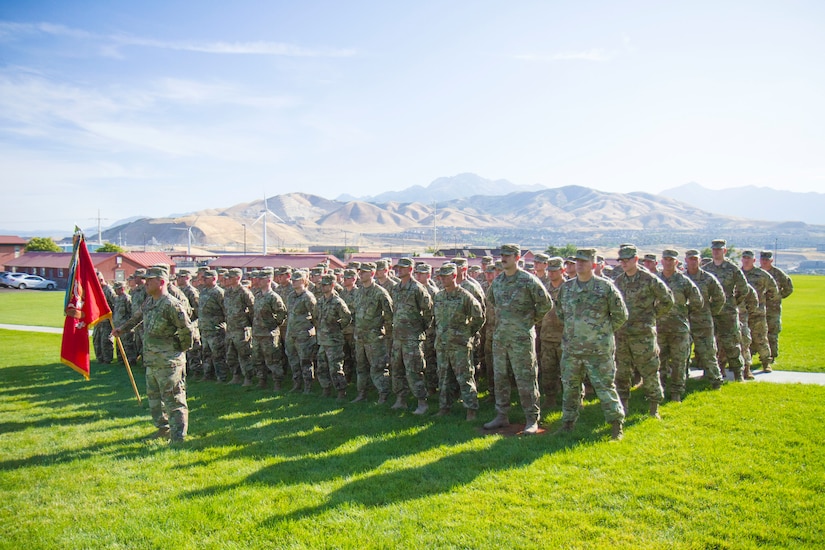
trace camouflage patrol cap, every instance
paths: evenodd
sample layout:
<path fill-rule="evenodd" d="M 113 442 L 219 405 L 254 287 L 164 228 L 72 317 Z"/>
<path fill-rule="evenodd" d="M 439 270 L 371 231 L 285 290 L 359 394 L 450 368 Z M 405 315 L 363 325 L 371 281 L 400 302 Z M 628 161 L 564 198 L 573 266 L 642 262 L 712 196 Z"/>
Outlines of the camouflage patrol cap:
<path fill-rule="evenodd" d="M 496 260 L 494 264 L 495 269 L 498 271 L 502 271 L 504 268 L 503 264 L 500 260 Z"/>
<path fill-rule="evenodd" d="M 279 266 L 281 267 L 276 268 L 275 273 L 277 275 L 290 274 L 290 270 L 288 267 L 284 266 Z"/>
<path fill-rule="evenodd" d="M 636 257 L 638 253 L 635 245 L 629 244 L 623 244 L 619 250 L 619 255 L 618 255 L 620 259 L 627 259 L 631 258 Z"/>
<path fill-rule="evenodd" d="M 322 267 L 314 267 L 310 270 L 310 274 L 313 276 L 319 276 L 324 274 L 324 268 Z"/>
<path fill-rule="evenodd" d="M 534 262 L 537 263 L 548 263 L 550 256 L 546 254 L 543 253 L 539 253 L 534 255 Z"/>
<path fill-rule="evenodd" d="M 677 251 L 673 249 L 665 249 L 662 253 L 662 259 L 667 258 L 678 259 L 679 255 L 678 251 Z"/>
<path fill-rule="evenodd" d="M 333 273 L 337 274 L 335 275 L 343 274 L 344 270 L 343 268 L 335 268 L 334 270 L 333 268 Z"/>
<path fill-rule="evenodd" d="M 455 257 L 449 262 L 453 264 L 458 268 L 463 268 L 467 266 L 468 264 L 467 259 L 463 257 Z"/>
<path fill-rule="evenodd" d="M 742 257 L 746 257 L 753 258 L 755 257 L 755 254 L 753 250 L 744 250 L 741 254 Z"/>
<path fill-rule="evenodd" d="M 140 268 L 135 270 L 134 275 L 135 278 L 144 278 L 145 276 L 146 270 L 142 268 Z"/>
<path fill-rule="evenodd" d="M 272 278 L 274 275 L 274 268 L 270 267 L 265 267 L 258 271 L 258 278 L 263 279 Z"/>
<path fill-rule="evenodd" d="M 457 270 L 457 266 L 453 263 L 445 263 L 439 268 L 438 273 L 439 276 L 451 276 L 456 274 Z"/>
<path fill-rule="evenodd" d="M 376 263 L 368 262 L 364 262 L 360 264 L 359 271 L 372 271 L 376 270 Z"/>
<path fill-rule="evenodd" d="M 203 272 L 203 276 L 205 277 L 212 278 L 216 278 L 218 273 L 214 270 L 208 269 Z"/>
<path fill-rule="evenodd" d="M 481 272 L 482 268 L 481 266 L 477 265 L 473 265 L 468 268 L 468 271 L 472 273 L 476 273 Z"/>
<path fill-rule="evenodd" d="M 336 277 L 332 274 L 326 274 L 321 277 L 321 282 L 320 280 L 321 285 L 333 285 L 336 281 Z"/>
<path fill-rule="evenodd" d="M 656 262 L 657 261 L 657 257 L 656 254 L 649 253 L 644 255 L 644 260 Z"/>
<path fill-rule="evenodd" d="M 514 243 L 509 243 L 501 245 L 500 252 L 501 255 L 520 255 L 521 251 L 519 245 Z"/>
<path fill-rule="evenodd" d="M 189 269 L 183 268 L 176 271 L 176 276 L 178 277 L 182 277 L 191 276 L 191 273 Z"/>
<path fill-rule="evenodd" d="M 533 263 L 525 263 L 525 269 L 530 270 L 534 270 L 535 268 L 535 264 Z"/>
<path fill-rule="evenodd" d="M 375 261 L 373 269 L 379 270 L 384 269 L 388 269 L 388 263 L 383 259 L 382 259 Z"/>
<path fill-rule="evenodd" d="M 489 264 L 484 268 L 485 273 L 495 273 L 497 270 L 495 264 Z"/>
<path fill-rule="evenodd" d="M 481 258 L 482 265 L 487 265 L 494 264 L 495 259 L 492 256 L 486 255 Z"/>
<path fill-rule="evenodd" d="M 566 257 L 564 260 L 564 264 L 575 264 L 576 261 L 576 257 L 574 256 L 569 256 L 571 257 Z"/>
<path fill-rule="evenodd" d="M 554 257 L 548 258 L 547 267 L 547 271 L 557 271 L 562 269 L 564 261 L 561 257 L 556 256 Z"/>
<path fill-rule="evenodd" d="M 242 277 L 243 273 L 241 269 L 239 268 L 232 268 L 228 270 L 227 275 L 227 276 L 232 277 L 238 277 L 238 278 Z"/>
<path fill-rule="evenodd" d="M 406 257 L 404 257 L 399 259 L 396 263 L 395 267 L 400 267 L 413 268 L 414 266 L 414 262 L 412 258 Z"/>
<path fill-rule="evenodd" d="M 168 280 L 169 273 L 167 268 L 159 266 L 154 266 L 147 269 L 145 277 L 147 279 L 152 279 L 159 278 L 163 279 Z"/>
<path fill-rule="evenodd" d="M 117 282 L 115 282 L 113 286 L 114 288 L 114 290 L 121 290 L 125 288 L 125 286 L 123 282 L 119 281 Z"/>
<path fill-rule="evenodd" d="M 419 263 L 415 268 L 415 272 L 418 273 L 425 273 L 430 274 L 432 270 L 432 268 L 429 264 L 425 263 Z"/>
<path fill-rule="evenodd" d="M 772 251 L 766 250 L 764 250 L 760 252 L 760 258 L 765 259 L 772 259 L 773 255 Z"/>
<path fill-rule="evenodd" d="M 291 280 L 293 281 L 304 280 L 306 279 L 306 275 L 303 271 L 297 270 L 296 270 L 292 272 L 291 276 Z"/>
<path fill-rule="evenodd" d="M 581 249 L 578 249 L 576 253 L 575 259 L 578 260 L 593 262 L 595 258 L 596 254 L 596 250 L 592 248 L 585 248 Z"/>
<path fill-rule="evenodd" d="M 343 270 L 343 276 L 345 279 L 350 278 L 356 278 L 358 272 L 354 269 L 348 269 L 350 268 Z"/>
<path fill-rule="evenodd" d="M 694 249 L 690 249 L 685 252 L 685 257 L 687 258 L 694 257 L 698 257 L 700 256 L 700 252 L 698 250 Z"/>
<path fill-rule="evenodd" d="M 361 262 L 357 261 L 349 261 L 346 267 L 349 269 L 353 269 L 357 270 L 361 267 Z"/>
<path fill-rule="evenodd" d="M 199 266 L 197 270 L 198 273 L 201 273 L 206 271 L 210 268 L 207 266 Z"/>
<path fill-rule="evenodd" d="M 726 248 L 726 240 L 722 239 L 716 239 L 712 241 L 711 248 L 714 249 L 722 249 Z"/>
<path fill-rule="evenodd" d="M 221 276 L 226 276 L 229 270 L 225 268 L 218 268 L 217 271 L 218 275 Z"/>
<path fill-rule="evenodd" d="M 596 263 L 602 264 L 605 263 L 605 260 L 603 256 L 599 255 L 597 255 L 595 259 Z"/>

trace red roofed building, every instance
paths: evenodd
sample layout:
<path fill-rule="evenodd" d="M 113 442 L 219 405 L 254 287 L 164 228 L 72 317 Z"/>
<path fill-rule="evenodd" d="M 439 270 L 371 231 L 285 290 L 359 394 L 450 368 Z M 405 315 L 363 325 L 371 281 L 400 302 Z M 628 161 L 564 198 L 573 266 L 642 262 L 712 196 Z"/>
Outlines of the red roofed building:
<path fill-rule="evenodd" d="M 345 268 L 345 263 L 333 255 L 305 253 L 293 253 L 291 254 L 249 255 L 223 255 L 208 263 L 210 268 L 240 268 L 247 271 L 264 267 L 276 267 L 289 266 L 295 268 L 311 268 L 320 263 L 327 263 L 330 269 Z"/>
<path fill-rule="evenodd" d="M 142 253 L 89 253 L 93 264 L 97 270 L 101 272 L 107 281 L 124 281 L 138 269 L 144 269 L 156 264 L 167 264 L 174 269 L 174 262 L 163 252 L 144 252 Z M 6 263 L 6 269 L 12 271 L 33 274 L 56 281 L 61 288 L 65 288 L 68 283 L 69 269 L 72 253 L 30 252 Z"/>
<path fill-rule="evenodd" d="M 28 242 L 27 240 L 17 236 L 0 235 L 0 270 L 10 270 L 6 267 L 6 263 L 17 258 L 24 253 L 25 246 Z"/>

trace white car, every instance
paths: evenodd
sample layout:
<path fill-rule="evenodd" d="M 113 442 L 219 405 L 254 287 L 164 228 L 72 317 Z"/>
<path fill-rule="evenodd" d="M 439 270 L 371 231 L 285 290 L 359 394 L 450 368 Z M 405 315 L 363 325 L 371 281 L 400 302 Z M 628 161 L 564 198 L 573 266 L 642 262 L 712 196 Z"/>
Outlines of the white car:
<path fill-rule="evenodd" d="M 23 274 L 25 276 L 8 279 L 8 285 L 18 289 L 42 289 L 53 290 L 57 288 L 57 283 L 52 280 L 45 279 L 36 275 Z"/>
<path fill-rule="evenodd" d="M 13 282 L 16 280 L 29 274 L 26 273 L 12 272 L 5 272 L 0 278 L 0 286 L 9 287 L 13 286 Z"/>

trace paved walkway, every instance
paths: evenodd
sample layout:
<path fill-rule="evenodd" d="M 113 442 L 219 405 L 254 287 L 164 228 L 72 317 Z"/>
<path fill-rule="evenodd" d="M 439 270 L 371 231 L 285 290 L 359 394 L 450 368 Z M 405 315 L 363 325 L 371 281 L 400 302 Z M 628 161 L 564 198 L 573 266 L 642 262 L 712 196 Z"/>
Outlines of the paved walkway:
<path fill-rule="evenodd" d="M 754 374 L 756 382 L 791 383 L 795 383 L 825 385 L 825 373 L 815 373 L 799 372 L 775 370 L 770 373 L 764 373 L 758 369 Z M 49 333 L 58 334 L 62 334 L 62 328 L 19 325 L 0 324 L 0 329 Z M 700 370 L 690 370 L 690 378 L 701 378 L 704 373 Z M 734 380 L 731 372 L 727 372 L 727 379 L 730 381 Z"/>

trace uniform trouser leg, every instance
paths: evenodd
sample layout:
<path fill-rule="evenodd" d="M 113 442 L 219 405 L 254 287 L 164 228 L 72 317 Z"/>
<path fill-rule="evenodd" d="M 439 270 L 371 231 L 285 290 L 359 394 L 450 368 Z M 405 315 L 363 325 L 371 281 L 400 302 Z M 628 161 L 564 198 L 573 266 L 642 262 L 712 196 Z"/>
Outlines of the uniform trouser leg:
<path fill-rule="evenodd" d="M 722 382 L 722 377 L 717 358 L 717 348 L 712 325 L 705 328 L 696 328 L 693 330 L 692 337 L 697 366 L 706 372 L 711 381 L 716 382 Z"/>
<path fill-rule="evenodd" d="M 434 342 L 435 334 L 428 331 L 426 338 L 423 344 L 425 367 L 425 371 L 424 375 L 428 393 L 433 393 L 438 391 L 439 385 L 439 375 L 437 354 L 435 349 Z"/>
<path fill-rule="evenodd" d="M 348 382 L 356 378 L 356 352 L 355 347 L 354 334 L 350 333 L 345 333 L 344 336 L 343 352 L 344 356 L 344 372 Z"/>
<path fill-rule="evenodd" d="M 542 360 L 540 364 L 540 393 L 548 399 L 552 401 L 556 400 L 562 387 L 561 370 L 561 357 L 562 355 L 561 342 L 548 341 L 544 341 L 541 346 L 542 354 Z"/>
<path fill-rule="evenodd" d="M 188 431 L 188 410 L 186 396 L 185 383 L 183 377 L 185 367 L 183 359 L 173 366 L 167 365 L 159 368 L 155 368 L 147 366 L 146 373 L 147 394 L 150 411 L 155 426 L 159 428 L 169 428 L 173 440 L 184 438 Z"/>
<path fill-rule="evenodd" d="M 425 370 L 423 347 L 423 341 L 419 340 L 399 339 L 394 339 L 393 343 L 392 364 L 392 380 L 394 393 L 403 397 L 409 390 L 418 399 L 427 399 L 427 387 L 424 376 Z"/>
<path fill-rule="evenodd" d="M 690 335 L 688 331 L 683 333 L 658 333 L 658 343 L 660 347 L 660 354 L 661 372 L 664 376 L 664 380 L 669 381 L 669 390 L 671 395 L 676 394 L 683 394 L 685 390 L 686 380 L 686 371 L 685 366 L 688 360 L 690 352 Z"/>
<path fill-rule="evenodd" d="M 386 345 L 383 337 L 357 337 L 356 341 L 357 373 L 357 388 L 360 393 L 365 393 L 371 384 L 375 387 L 380 395 L 387 396 L 390 391 L 390 383 L 389 372 L 386 365 Z"/>
<path fill-rule="evenodd" d="M 203 348 L 202 352 L 204 357 L 204 375 L 213 374 L 219 381 L 226 381 L 229 374 L 226 361 L 226 338 L 225 331 L 210 331 L 208 332 L 202 332 L 201 336 Z"/>
<path fill-rule="evenodd" d="M 295 338 L 288 335 L 285 339 L 285 351 L 291 371 L 291 377 L 294 383 L 301 383 L 303 379 L 300 355 L 298 351 L 298 346 Z"/>
<path fill-rule="evenodd" d="M 743 366 L 742 353 L 740 342 L 738 319 L 738 314 L 734 311 L 723 310 L 721 313 L 713 318 L 714 324 L 714 331 L 717 342 L 717 348 L 723 352 L 725 356 L 725 360 L 729 368 L 734 372 L 740 372 Z"/>
<path fill-rule="evenodd" d="M 472 360 L 472 349 L 469 345 L 465 347 L 453 346 L 443 346 L 435 350 L 438 357 L 440 380 L 439 405 L 440 409 L 449 409 L 453 402 L 453 398 L 449 380 L 454 377 L 458 384 L 464 408 L 478 410 L 477 389 L 474 376 L 475 369 Z"/>
<path fill-rule="evenodd" d="M 625 412 L 615 386 L 616 366 L 612 356 L 607 355 L 585 356 L 572 356 L 568 354 L 562 354 L 561 364 L 563 391 L 563 407 L 562 421 L 575 423 L 578 418 L 581 395 L 581 388 L 585 374 L 589 378 L 596 394 L 600 401 L 600 405 L 607 422 L 622 421 L 625 417 Z"/>
<path fill-rule="evenodd" d="M 775 360 L 779 354 L 778 343 L 779 334 L 782 330 L 781 321 L 781 310 L 776 310 L 768 309 L 766 313 L 766 320 L 768 328 L 768 339 L 771 355 Z"/>
<path fill-rule="evenodd" d="M 317 354 L 317 345 L 314 338 L 302 339 L 296 341 L 296 346 L 299 361 L 301 377 L 303 381 L 305 389 L 311 385 L 315 377 L 314 368 L 314 361 Z"/>
<path fill-rule="evenodd" d="M 771 364 L 773 360 L 768 339 L 768 327 L 765 315 L 761 313 L 755 315 L 751 315 L 749 319 L 749 327 L 751 334 L 751 354 L 759 353 L 760 361 L 763 367 Z"/>
<path fill-rule="evenodd" d="M 511 385 L 508 373 L 512 372 L 518 390 L 520 401 L 526 417 L 538 419 L 540 415 L 538 381 L 538 367 L 535 355 L 534 337 L 531 333 L 527 335 L 519 334 L 501 334 L 497 331 L 494 335 L 493 349 L 496 407 L 497 413 L 508 415 L 510 407 L 510 395 Z"/>
<path fill-rule="evenodd" d="M 630 393 L 634 367 L 640 372 L 645 396 L 652 403 L 660 403 L 663 399 L 663 392 L 659 375 L 659 351 L 655 331 L 644 333 L 622 333 L 616 336 L 616 361 L 617 365 L 615 379 L 615 383 L 618 394 L 623 402 L 629 403 Z"/>
<path fill-rule="evenodd" d="M 320 345 L 318 349 L 316 374 L 322 388 L 327 388 L 331 387 L 337 390 L 341 390 L 346 389 L 347 383 L 344 368 L 344 355 L 342 346 L 338 345 Z"/>
<path fill-rule="evenodd" d="M 740 335 L 740 345 L 742 360 L 745 365 L 752 365 L 752 358 L 750 349 L 752 341 L 750 329 L 747 321 L 743 322 L 741 320 L 739 325 Z"/>

